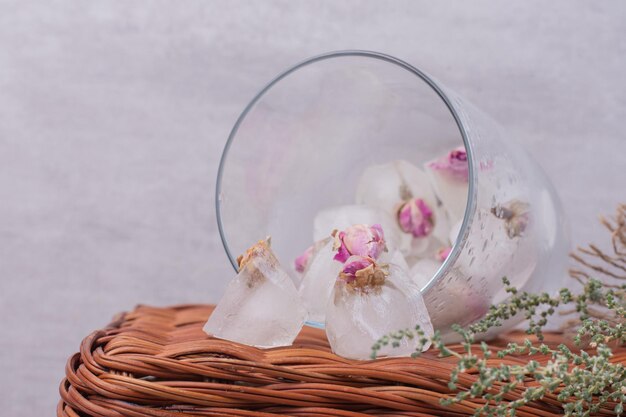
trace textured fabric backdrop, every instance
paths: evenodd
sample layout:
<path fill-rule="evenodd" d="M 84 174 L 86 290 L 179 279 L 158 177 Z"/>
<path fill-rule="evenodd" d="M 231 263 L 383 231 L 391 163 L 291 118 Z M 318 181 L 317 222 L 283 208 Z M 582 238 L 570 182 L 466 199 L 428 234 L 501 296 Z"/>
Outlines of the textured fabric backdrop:
<path fill-rule="evenodd" d="M 626 139 L 622 128 L 626 117 L 626 2 L 519 1 L 430 2 L 318 1 L 157 1 L 91 2 L 79 1 L 0 1 L 0 316 L 3 324 L 0 342 L 0 408 L 6 416 L 53 415 L 65 361 L 88 332 L 105 324 L 114 313 L 140 303 L 166 304 L 216 301 L 232 273 L 218 238 L 213 205 L 214 178 L 223 144 L 238 114 L 261 85 L 290 64 L 324 51 L 353 48 L 375 50 L 395 55 L 432 74 L 509 128 L 521 131 L 526 146 L 552 178 L 560 192 L 572 226 L 573 242 L 602 241 L 603 236 L 593 219 L 626 198 Z"/>

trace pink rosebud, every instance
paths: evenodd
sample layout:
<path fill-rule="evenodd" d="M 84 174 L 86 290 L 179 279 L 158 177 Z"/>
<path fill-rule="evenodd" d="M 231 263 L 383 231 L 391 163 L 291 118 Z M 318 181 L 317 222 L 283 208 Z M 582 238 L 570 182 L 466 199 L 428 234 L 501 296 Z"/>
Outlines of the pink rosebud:
<path fill-rule="evenodd" d="M 451 247 L 443 247 L 439 249 L 436 255 L 436 259 L 442 262 L 445 261 L 450 254 L 452 249 Z"/>
<path fill-rule="evenodd" d="M 467 153 L 464 147 L 459 147 L 449 152 L 448 155 L 442 157 L 428 164 L 431 169 L 444 172 L 455 179 L 467 182 L 469 178 L 469 167 L 467 157 Z"/>
<path fill-rule="evenodd" d="M 339 279 L 343 280 L 348 284 L 354 287 L 378 286 L 383 284 L 388 273 L 386 264 L 377 264 L 375 260 L 369 257 L 353 256 L 348 259 L 339 275 Z"/>
<path fill-rule="evenodd" d="M 344 279 L 345 281 L 349 283 L 355 280 L 357 271 L 364 269 L 374 264 L 375 262 L 372 258 L 366 257 L 355 256 L 350 259 L 350 262 L 346 262 L 340 274 L 340 278 Z"/>
<path fill-rule="evenodd" d="M 411 233 L 415 238 L 428 236 L 432 232 L 434 225 L 434 216 L 432 210 L 425 201 L 419 198 L 409 200 L 402 205 L 398 212 L 398 221 L 401 228 L 405 233 Z"/>
<path fill-rule="evenodd" d="M 296 271 L 301 273 L 304 272 L 314 252 L 315 246 L 316 245 L 312 245 L 304 251 L 301 255 L 296 258 L 294 262 Z"/>
<path fill-rule="evenodd" d="M 384 234 L 382 227 L 378 224 L 370 226 L 363 224 L 357 224 L 347 228 L 343 231 L 334 234 L 335 240 L 333 249 L 337 251 L 333 259 L 344 263 L 350 256 L 355 255 L 377 259 L 386 248 Z"/>

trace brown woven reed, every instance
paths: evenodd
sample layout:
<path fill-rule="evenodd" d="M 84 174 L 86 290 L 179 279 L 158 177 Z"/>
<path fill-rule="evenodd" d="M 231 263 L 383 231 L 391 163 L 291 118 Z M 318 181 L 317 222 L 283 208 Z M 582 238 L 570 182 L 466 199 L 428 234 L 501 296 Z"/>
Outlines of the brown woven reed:
<path fill-rule="evenodd" d="M 265 350 L 207 337 L 201 329 L 211 311 L 211 306 L 186 306 L 163 308 L 140 306 L 135 311 L 120 315 L 107 328 L 90 334 L 81 344 L 80 351 L 68 360 L 65 377 L 60 387 L 61 400 L 56 411 L 58 417 L 96 416 L 117 417 L 242 416 L 266 417 L 284 415 L 308 417 L 319 416 L 463 416 L 472 414 L 481 400 L 466 401 L 450 407 L 441 406 L 438 400 L 450 393 L 447 383 L 454 360 L 437 358 L 436 352 L 428 352 L 418 359 L 396 358 L 362 362 L 346 360 L 331 353 L 323 331 L 305 327 L 293 346 Z M 517 416 L 549 416 L 561 414 L 561 406 L 554 396 L 518 410 Z M 468 387 L 476 378 L 470 372 L 459 377 L 460 388 Z M 522 339 L 522 334 L 509 334 L 506 339 L 494 342 L 495 349 L 506 341 Z M 626 353 L 621 349 L 612 359 L 626 363 Z M 559 335 L 548 335 L 548 343 L 559 343 Z M 506 363 L 522 363 L 526 358 L 507 358 Z M 510 400 L 518 398 L 520 391 L 509 393 Z M 545 361 L 547 357 L 537 355 L 534 359 Z M 610 415 L 609 409 L 600 414 Z"/>

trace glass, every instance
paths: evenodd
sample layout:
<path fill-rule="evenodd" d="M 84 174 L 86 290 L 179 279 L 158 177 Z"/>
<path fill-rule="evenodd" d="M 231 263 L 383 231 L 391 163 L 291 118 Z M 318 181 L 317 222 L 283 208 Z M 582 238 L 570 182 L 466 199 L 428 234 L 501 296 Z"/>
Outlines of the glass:
<path fill-rule="evenodd" d="M 239 117 L 227 141 L 220 164 L 216 190 L 216 206 L 219 231 L 227 254 L 235 269 L 237 256 L 254 242 L 271 234 L 274 252 L 286 267 L 312 243 L 313 218 L 321 209 L 354 203 L 356 183 L 366 166 L 403 159 L 419 166 L 459 146 L 465 146 L 469 164 L 469 183 L 466 207 L 461 228 L 449 256 L 422 291 L 435 328 L 448 335 L 452 324 L 466 325 L 482 317 L 490 305 L 507 299 L 501 280 L 505 275 L 518 290 L 555 292 L 562 285 L 569 242 L 559 201 L 548 179 L 523 149 L 491 119 L 420 70 L 394 57 L 368 51 L 340 51 L 313 57 L 281 73 L 257 94 Z M 508 328 L 521 319 L 517 318 L 507 323 Z"/>

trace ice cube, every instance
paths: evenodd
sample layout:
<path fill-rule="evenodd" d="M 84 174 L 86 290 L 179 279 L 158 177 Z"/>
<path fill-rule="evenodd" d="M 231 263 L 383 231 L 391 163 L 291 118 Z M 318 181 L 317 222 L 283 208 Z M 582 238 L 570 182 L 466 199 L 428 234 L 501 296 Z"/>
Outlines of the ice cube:
<path fill-rule="evenodd" d="M 334 229 L 343 230 L 353 225 L 358 224 L 381 225 L 384 232 L 388 250 L 399 247 L 402 236 L 399 235 L 398 228 L 394 219 L 390 215 L 379 209 L 360 205 L 348 205 L 330 208 L 320 211 L 315 217 L 314 221 L 313 240 L 317 241 L 328 237 Z"/>
<path fill-rule="evenodd" d="M 433 329 L 428 312 L 418 287 L 411 281 L 406 272 L 396 265 L 389 265 L 388 274 L 382 285 L 362 287 L 356 287 L 342 279 L 337 280 L 327 307 L 326 318 L 326 332 L 333 352 L 346 358 L 364 360 L 370 358 L 372 345 L 381 337 L 395 331 L 414 328 L 419 325 L 429 340 L 433 333 Z M 394 348 L 390 346 L 384 347 L 378 354 L 389 356 L 410 356 L 420 344 L 417 338 L 401 340 L 400 346 Z M 430 345 L 429 341 L 422 349 L 426 350 Z"/>
<path fill-rule="evenodd" d="M 463 218 L 465 211 L 468 195 L 468 179 L 469 175 L 468 168 L 467 156 L 464 148 L 458 148 L 451 151 L 447 154 L 434 160 L 430 161 L 425 164 L 425 169 L 437 196 L 442 203 L 450 218 L 453 222 Z"/>
<path fill-rule="evenodd" d="M 449 224 L 445 212 L 440 206 L 427 176 L 421 169 L 403 160 L 399 160 L 380 165 L 373 165 L 367 168 L 360 177 L 356 193 L 356 203 L 377 208 L 385 212 L 393 221 L 393 226 L 397 234 L 402 236 L 399 247 L 406 256 L 418 255 L 429 246 L 427 241 L 434 237 L 440 240 L 447 239 Z M 413 236 L 407 228 L 402 226 L 399 217 L 400 211 L 405 204 L 419 200 L 432 214 L 433 223 L 432 230 L 426 232 L 427 236 Z"/>
<path fill-rule="evenodd" d="M 304 274 L 299 290 L 300 297 L 308 313 L 308 320 L 322 325 L 325 320 L 326 306 L 330 297 L 334 284 L 344 263 L 332 259 L 336 253 L 333 249 L 334 239 L 328 238 L 323 246 L 312 257 Z"/>
<path fill-rule="evenodd" d="M 291 345 L 306 320 L 306 311 L 299 298 L 298 293 L 291 279 L 281 266 L 269 247 L 269 241 L 261 241 L 248 250 L 246 254 L 239 259 L 240 272 L 230 281 L 222 298 L 212 313 L 204 327 L 206 333 L 218 338 L 263 348 Z"/>
<path fill-rule="evenodd" d="M 379 208 L 388 212 L 395 214 L 401 203 L 411 198 L 423 198 L 429 205 L 436 206 L 436 199 L 427 176 L 421 169 L 403 160 L 397 160 L 390 163 L 368 166 L 360 177 L 357 187 L 356 196 L 356 203 Z"/>
<path fill-rule="evenodd" d="M 443 263 L 429 258 L 425 258 L 417 261 L 410 269 L 409 274 L 415 284 L 417 284 L 420 289 L 425 287 L 432 278 L 436 273 Z"/>

